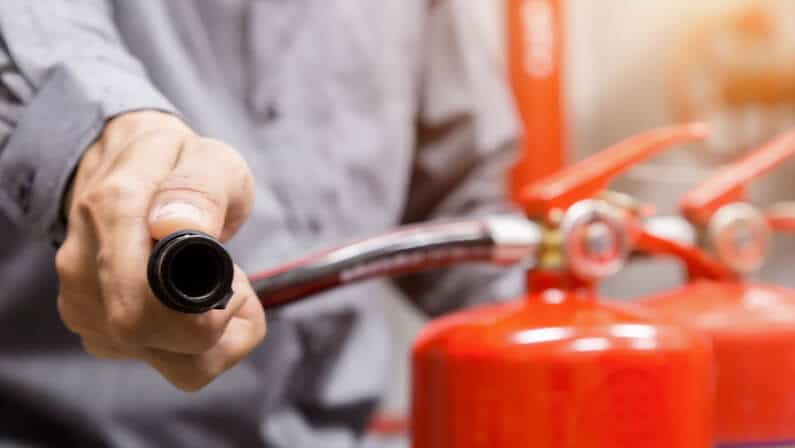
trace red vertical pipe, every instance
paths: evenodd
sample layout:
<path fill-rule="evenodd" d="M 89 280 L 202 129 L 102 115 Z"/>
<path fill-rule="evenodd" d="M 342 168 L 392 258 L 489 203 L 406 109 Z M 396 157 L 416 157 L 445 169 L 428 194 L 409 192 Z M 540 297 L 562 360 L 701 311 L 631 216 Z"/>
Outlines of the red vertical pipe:
<path fill-rule="evenodd" d="M 533 181 L 559 170 L 566 162 L 566 131 L 562 90 L 563 86 L 564 43 L 563 0 L 506 0 L 507 59 L 510 82 L 522 125 L 521 153 L 510 175 L 510 188 L 513 199 L 518 201 L 523 187 Z"/>

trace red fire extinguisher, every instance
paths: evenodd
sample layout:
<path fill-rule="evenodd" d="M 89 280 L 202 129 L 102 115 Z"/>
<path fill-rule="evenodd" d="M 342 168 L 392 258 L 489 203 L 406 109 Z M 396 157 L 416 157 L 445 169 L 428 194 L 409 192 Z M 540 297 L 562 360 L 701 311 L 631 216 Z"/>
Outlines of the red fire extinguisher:
<path fill-rule="evenodd" d="M 711 387 L 710 349 L 702 339 L 676 326 L 660 324 L 625 306 L 600 301 L 593 289 L 597 280 L 616 271 L 619 258 L 610 237 L 630 242 L 626 227 L 607 232 L 600 221 L 581 217 L 584 199 L 598 194 L 614 176 L 634 162 L 679 141 L 703 137 L 703 128 L 696 125 L 654 131 L 627 141 L 572 166 L 526 188 L 521 197 L 528 215 L 540 219 L 546 245 L 539 251 L 535 268 L 528 271 L 528 294 L 517 301 L 467 311 L 431 322 L 419 338 L 413 356 L 412 440 L 414 448 L 475 447 L 708 447 L 711 439 Z M 563 220 L 554 218 L 566 210 Z"/>
<path fill-rule="evenodd" d="M 679 289 L 645 299 L 644 305 L 656 313 L 709 335 L 713 341 L 717 367 L 716 416 L 715 427 L 718 446 L 727 447 L 795 446 L 795 305 L 795 291 L 784 287 L 755 284 L 744 281 L 742 275 L 760 267 L 765 255 L 770 230 L 792 230 L 795 219 L 791 216 L 769 216 L 745 201 L 744 189 L 753 179 L 767 172 L 795 154 L 795 131 L 782 135 L 725 168 L 685 195 L 681 203 L 682 212 L 698 229 L 718 260 L 729 269 L 720 276 L 707 279 L 700 273 L 691 272 L 691 281 Z"/>

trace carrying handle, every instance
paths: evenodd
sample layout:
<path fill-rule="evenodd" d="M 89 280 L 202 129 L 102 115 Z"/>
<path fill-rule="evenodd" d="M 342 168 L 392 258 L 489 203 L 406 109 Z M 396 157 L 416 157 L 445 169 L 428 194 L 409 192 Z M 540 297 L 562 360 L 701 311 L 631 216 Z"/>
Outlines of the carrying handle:
<path fill-rule="evenodd" d="M 555 210 L 566 210 L 577 201 L 596 196 L 605 189 L 612 179 L 634 165 L 654 156 L 672 145 L 704 139 L 708 136 L 708 127 L 702 123 L 688 124 L 656 129 L 632 137 L 565 168 L 559 172 L 527 186 L 521 196 L 522 205 L 529 216 L 540 216 Z"/>

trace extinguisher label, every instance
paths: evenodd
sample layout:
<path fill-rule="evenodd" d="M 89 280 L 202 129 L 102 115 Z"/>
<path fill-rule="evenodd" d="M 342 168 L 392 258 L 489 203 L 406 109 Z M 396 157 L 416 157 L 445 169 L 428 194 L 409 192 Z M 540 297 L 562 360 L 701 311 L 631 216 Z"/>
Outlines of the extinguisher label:
<path fill-rule="evenodd" d="M 767 442 L 759 441 L 761 442 L 743 443 L 718 443 L 717 448 L 795 448 L 795 440 L 788 441 L 775 441 Z"/>

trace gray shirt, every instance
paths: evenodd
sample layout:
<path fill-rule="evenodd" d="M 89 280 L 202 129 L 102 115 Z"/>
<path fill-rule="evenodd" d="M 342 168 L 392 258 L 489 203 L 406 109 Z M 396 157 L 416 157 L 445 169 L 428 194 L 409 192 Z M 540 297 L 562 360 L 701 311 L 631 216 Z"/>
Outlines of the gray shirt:
<path fill-rule="evenodd" d="M 0 347 L 0 440 L 63 446 L 200 446 L 353 447 L 381 393 L 390 356 L 381 302 L 386 284 L 377 282 L 351 287 L 269 314 L 269 335 L 250 357 L 199 393 L 180 393 L 142 363 L 97 361 L 83 353 L 78 340 L 58 321 L 52 242 L 64 237 L 57 211 L 64 188 L 83 151 L 97 136 L 107 119 L 123 112 L 152 108 L 179 114 L 198 132 L 227 142 L 240 150 L 258 179 L 257 198 L 252 217 L 229 245 L 237 262 L 250 272 L 266 269 L 311 250 L 388 229 L 404 222 L 448 216 L 482 214 L 505 209 L 503 181 L 517 127 L 502 67 L 474 28 L 468 0 L 433 1 L 429 0 L 169 0 L 1 0 L 0 5 Z M 489 297 L 511 294 L 521 282 L 488 268 L 473 267 L 406 279 L 399 284 L 422 310 L 434 315 Z"/>

